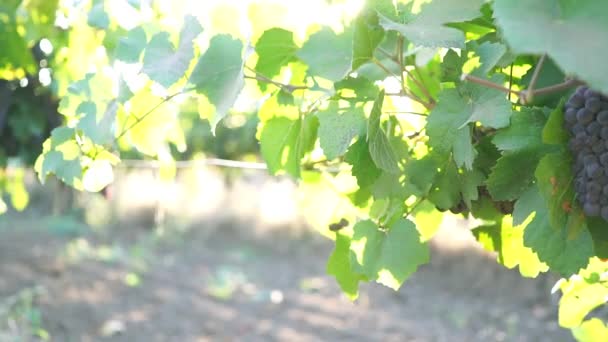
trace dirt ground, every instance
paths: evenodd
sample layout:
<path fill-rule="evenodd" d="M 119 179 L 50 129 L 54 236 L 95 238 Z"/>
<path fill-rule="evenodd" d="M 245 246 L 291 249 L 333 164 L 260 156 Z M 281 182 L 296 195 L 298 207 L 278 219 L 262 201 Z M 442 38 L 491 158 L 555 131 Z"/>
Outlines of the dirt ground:
<path fill-rule="evenodd" d="M 477 247 L 470 233 L 461 222 L 447 220 L 432 243 L 431 263 L 424 266 L 396 292 L 377 284 L 362 284 L 359 298 L 353 303 L 343 296 L 334 279 L 325 274 L 325 264 L 334 243 L 313 232 L 293 235 L 280 233 L 275 227 L 260 234 L 251 233 L 261 225 L 248 221 L 247 216 L 222 215 L 221 219 L 203 220 L 186 230 L 150 229 L 152 218 L 131 223 L 115 224 L 102 230 L 67 219 L 49 218 L 31 209 L 28 214 L 0 215 L 0 317 L 3 303 L 25 289 L 36 288 L 41 291 L 33 303 L 40 313 L 40 324 L 49 334 L 52 341 L 394 341 L 572 341 L 571 333 L 558 327 L 556 300 L 550 296 L 550 289 L 556 279 L 522 279 L 517 270 L 507 270 L 496 264 L 495 258 Z M 238 196 L 242 203 L 248 187 L 233 185 L 238 193 L 223 197 Z M 4 325 L 0 321 L 0 341 L 10 340 L 2 330 Z M 258 187 L 249 186 L 253 195 L 261 192 Z M 201 184 L 210 193 L 211 185 Z M 138 216 L 127 211 L 126 216 Z"/>
<path fill-rule="evenodd" d="M 492 259 L 476 250 L 447 252 L 434 248 L 431 264 L 423 267 L 398 292 L 373 284 L 363 286 L 360 298 L 354 304 L 342 296 L 333 279 L 325 275 L 324 264 L 332 248 L 331 242 L 313 238 L 294 241 L 248 241 L 241 239 L 229 228 L 216 230 L 215 234 L 202 236 L 192 231 L 178 240 L 161 243 L 147 249 L 143 268 L 120 258 L 83 257 L 71 262 L 65 246 L 85 245 L 90 250 L 111 242 L 94 237 L 80 237 L 75 240 L 46 233 L 31 227 L 31 222 L 16 222 L 12 229 L 4 230 L 0 236 L 0 297 L 10 295 L 26 287 L 41 286 L 45 291 L 37 301 L 42 313 L 42 324 L 54 341 L 317 341 L 570 341 L 571 336 L 556 325 L 556 309 L 548 299 L 547 288 L 538 281 L 522 279 L 517 273 L 499 268 Z M 118 234 L 121 240 L 112 242 L 114 251 L 128 250 L 129 246 L 141 245 L 152 232 L 142 231 L 137 234 Z M 137 284 L 129 283 L 129 277 L 138 279 Z"/>

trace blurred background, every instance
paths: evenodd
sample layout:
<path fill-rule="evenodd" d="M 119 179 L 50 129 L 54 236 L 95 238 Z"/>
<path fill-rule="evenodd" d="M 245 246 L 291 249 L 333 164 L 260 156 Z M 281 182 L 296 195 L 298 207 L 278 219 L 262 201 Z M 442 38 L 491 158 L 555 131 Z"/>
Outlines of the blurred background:
<path fill-rule="evenodd" d="M 219 125 L 214 138 L 198 102 L 180 102 L 176 133 L 165 146 L 167 160 L 150 160 L 129 146 L 120 146 L 123 162 L 115 169 L 115 182 L 100 193 L 77 193 L 51 179 L 42 187 L 31 168 L 51 130 L 66 119 L 57 111 L 70 83 L 82 78 L 90 64 L 108 63 L 104 48 L 109 50 L 126 29 L 121 21 L 133 18 L 128 9 L 149 7 L 155 13 L 168 13 L 166 26 L 194 6 L 207 15 L 209 32 L 244 34 L 234 18 L 253 16 L 267 25 L 247 34 L 254 37 L 270 26 L 287 27 L 303 37 L 309 23 L 336 25 L 357 11 L 362 1 L 155 1 L 1 0 L 0 5 L 0 181 L 0 257 L 0 341 L 230 341 L 234 340 L 331 341 L 570 341 L 570 332 L 558 328 L 556 299 L 549 292 L 557 279 L 547 274 L 534 280 L 522 278 L 517 270 L 506 270 L 495 262 L 496 257 L 478 246 L 469 230 L 473 222 L 449 215 L 432 241 L 432 259 L 396 292 L 376 284 L 363 285 L 360 297 L 353 303 L 342 294 L 334 279 L 326 274 L 325 263 L 333 248 L 327 224 L 339 211 L 341 198 L 320 174 L 306 171 L 307 184 L 298 184 L 288 178 L 270 177 L 262 165 L 255 136 L 259 120 L 250 101 L 243 100 L 240 107 Z M 255 84 L 246 90 L 253 99 L 257 96 Z"/>

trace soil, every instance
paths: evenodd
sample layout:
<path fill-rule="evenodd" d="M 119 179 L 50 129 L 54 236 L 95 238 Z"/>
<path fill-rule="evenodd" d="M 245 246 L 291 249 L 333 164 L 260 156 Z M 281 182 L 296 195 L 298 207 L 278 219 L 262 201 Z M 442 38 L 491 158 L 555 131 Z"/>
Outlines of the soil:
<path fill-rule="evenodd" d="M 153 231 L 136 227 L 117 226 L 108 234 L 90 233 L 68 236 L 39 229 L 42 219 L 4 218 L 5 224 L 0 230 L 0 299 L 32 286 L 41 286 L 45 292 L 35 301 L 42 313 L 42 326 L 49 332 L 52 341 L 360 341 L 572 341 L 571 333 L 557 326 L 555 301 L 548 293 L 552 283 L 543 278 L 534 280 L 523 279 L 516 270 L 507 270 L 496 264 L 494 257 L 470 245 L 460 248 L 448 248 L 440 242 L 433 242 L 432 262 L 424 266 L 396 292 L 376 284 L 362 284 L 360 298 L 353 302 L 344 297 L 333 279 L 325 274 L 325 263 L 333 247 L 331 241 L 307 235 L 291 239 L 275 236 L 255 239 L 239 233 L 247 222 L 223 222 L 209 231 L 204 225 L 181 233 Z M 469 233 L 460 226 L 447 224 L 442 229 L 436 241 L 470 240 Z"/>

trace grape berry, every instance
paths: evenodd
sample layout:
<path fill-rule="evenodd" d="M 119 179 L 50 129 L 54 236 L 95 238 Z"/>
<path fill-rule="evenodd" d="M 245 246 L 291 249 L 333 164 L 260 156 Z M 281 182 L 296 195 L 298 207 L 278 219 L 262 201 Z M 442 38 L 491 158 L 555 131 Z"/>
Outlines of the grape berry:
<path fill-rule="evenodd" d="M 573 169 L 575 176 L 574 185 L 577 198 L 587 216 L 594 217 L 600 216 L 608 222 L 608 97 L 590 89 L 585 86 L 580 86 L 566 103 L 564 110 L 565 125 L 571 134 L 571 138 L 569 142 L 569 147 L 575 159 Z"/>

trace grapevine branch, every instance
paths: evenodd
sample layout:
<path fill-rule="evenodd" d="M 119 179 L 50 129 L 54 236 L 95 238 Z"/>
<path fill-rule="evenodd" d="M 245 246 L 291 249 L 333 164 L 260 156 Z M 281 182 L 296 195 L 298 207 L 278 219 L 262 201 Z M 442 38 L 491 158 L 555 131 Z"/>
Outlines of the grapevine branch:
<path fill-rule="evenodd" d="M 544 64 L 546 58 L 546 54 L 543 54 L 539 60 L 536 66 L 531 80 L 529 84 L 528 89 L 527 91 L 523 92 L 523 94 L 522 100 L 526 103 L 531 103 L 535 94 L 534 91 L 535 87 L 540 75 L 540 72 Z"/>
<path fill-rule="evenodd" d="M 255 76 L 245 75 L 244 74 L 244 78 L 251 79 L 271 84 L 287 92 L 291 93 L 297 90 L 304 90 L 309 88 L 307 86 L 303 86 L 281 83 L 273 80 L 261 74 L 250 67 L 245 68 L 256 75 Z"/>
<path fill-rule="evenodd" d="M 194 89 L 190 88 L 187 88 L 166 97 L 161 101 L 149 110 L 142 115 L 138 117 L 136 117 L 134 122 L 129 125 L 126 124 L 126 120 L 120 134 L 116 137 L 115 141 L 119 140 L 127 133 L 132 129 L 143 121 L 157 109 L 164 104 L 168 102 L 177 96 L 188 92 Z"/>
<path fill-rule="evenodd" d="M 536 95 L 544 95 L 562 91 L 585 83 L 575 79 L 568 79 L 561 83 L 554 85 L 537 89 L 517 91 L 478 77 L 467 74 L 463 74 L 461 78 L 464 81 L 475 83 L 510 94 L 516 94 L 520 97 L 521 101 L 525 104 L 527 100 L 532 98 Z"/>
<path fill-rule="evenodd" d="M 402 50 L 403 48 L 403 37 L 400 37 L 399 44 L 399 52 L 396 57 L 392 55 L 387 51 L 379 47 L 378 50 L 400 66 L 401 70 L 401 82 L 404 87 L 405 81 L 403 75 L 404 74 L 417 85 L 427 98 L 428 104 L 432 106 L 435 101 L 425 84 L 422 81 L 422 77 L 420 81 L 408 70 L 404 66 Z M 418 72 L 419 76 L 421 77 L 420 73 Z M 391 72 L 386 70 L 384 71 Z"/>

